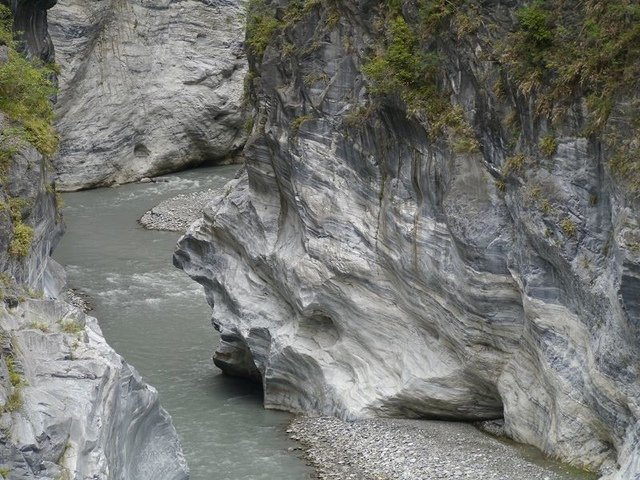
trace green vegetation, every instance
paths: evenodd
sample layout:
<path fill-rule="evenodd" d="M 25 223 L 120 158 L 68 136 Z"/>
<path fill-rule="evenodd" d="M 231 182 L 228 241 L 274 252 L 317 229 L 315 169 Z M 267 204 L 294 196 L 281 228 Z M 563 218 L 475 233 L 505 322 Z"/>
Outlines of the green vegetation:
<path fill-rule="evenodd" d="M 9 199 L 7 203 L 0 204 L 0 211 L 8 210 L 13 224 L 13 237 L 9 246 L 9 254 L 18 258 L 23 258 L 28 254 L 31 247 L 34 232 L 33 228 L 23 223 L 23 219 L 28 216 L 31 205 L 27 200 L 14 197 Z"/>
<path fill-rule="evenodd" d="M 2 477 L 2 479 L 7 479 L 9 478 L 10 470 L 9 468 L 3 467 L 1 468 L 0 469 L 0 477 Z"/>
<path fill-rule="evenodd" d="M 13 20 L 11 10 L 4 5 L 0 5 L 0 41 L 9 47 L 8 54 L 8 61 L 0 66 L 0 109 L 11 119 L 17 122 L 23 127 L 22 138 L 33 144 L 43 155 L 50 156 L 56 151 L 58 144 L 58 138 L 53 127 L 53 111 L 50 98 L 55 93 L 55 89 L 50 80 L 51 75 L 56 70 L 55 66 L 40 65 L 27 59 L 17 51 L 15 41 L 13 37 Z M 0 164 L 4 163 L 4 159 L 7 155 L 6 147 L 2 141 L 0 157 Z"/>
<path fill-rule="evenodd" d="M 360 106 L 351 110 L 350 112 L 343 117 L 343 124 L 347 127 L 356 129 L 358 128 L 362 128 L 371 117 L 373 115 L 374 111 L 370 104 L 366 106 Z"/>
<path fill-rule="evenodd" d="M 304 77 L 303 82 L 304 80 L 304 85 L 308 87 L 313 85 L 318 82 L 322 82 L 325 84 L 329 82 L 329 77 L 324 73 L 320 74 L 316 72 L 312 72 Z"/>
<path fill-rule="evenodd" d="M 30 250 L 34 234 L 33 228 L 23 223 L 14 224 L 13 238 L 10 243 L 9 250 L 10 255 L 19 258 L 23 258 L 27 256 Z"/>
<path fill-rule="evenodd" d="M 550 158 L 557 152 L 558 144 L 554 136 L 549 135 L 540 140 L 539 147 L 542 154 L 547 157 Z"/>
<path fill-rule="evenodd" d="M 535 186 L 530 187 L 529 192 L 530 197 L 534 200 L 539 200 L 542 194 L 542 187 L 538 185 L 533 185 Z"/>
<path fill-rule="evenodd" d="M 622 181 L 636 198 L 640 198 L 640 146 L 634 141 L 627 144 L 618 144 L 616 151 L 610 160 L 610 166 L 612 173 Z"/>
<path fill-rule="evenodd" d="M 13 278 L 6 273 L 4 272 L 0 272 L 0 286 L 4 287 L 5 288 L 9 288 L 12 286 L 14 282 Z"/>
<path fill-rule="evenodd" d="M 313 119 L 313 115 L 309 114 L 308 114 L 297 117 L 291 123 L 291 128 L 294 133 L 296 133 L 302 125 L 304 123 L 309 120 Z"/>
<path fill-rule="evenodd" d="M 526 159 L 523 154 L 517 154 L 506 159 L 502 171 L 503 175 L 516 174 L 522 173 L 525 165 Z"/>
<path fill-rule="evenodd" d="M 23 219 L 27 216 L 25 213 L 31 206 L 30 202 L 22 198 L 17 197 L 13 197 L 8 200 L 8 208 L 13 222 L 16 223 L 22 222 Z"/>
<path fill-rule="evenodd" d="M 61 320 L 60 323 L 60 327 L 62 332 L 70 334 L 76 334 L 84 331 L 84 325 L 72 320 Z"/>
<path fill-rule="evenodd" d="M 44 322 L 35 321 L 30 323 L 30 328 L 42 331 L 44 333 L 48 333 L 49 331 L 49 326 L 48 324 Z"/>
<path fill-rule="evenodd" d="M 466 153 L 476 151 L 479 146 L 473 130 L 466 120 L 462 108 L 451 104 L 449 96 L 438 80 L 442 68 L 440 58 L 436 50 L 432 45 L 444 23 L 460 8 L 461 0 L 424 0 L 419 4 L 420 22 L 414 30 L 406 21 L 401 12 L 400 3 L 394 0 L 388 3 L 388 10 L 385 17 L 379 19 L 378 32 L 382 40 L 375 47 L 374 53 L 362 68 L 370 83 L 369 91 L 373 96 L 380 97 L 399 95 L 406 105 L 410 115 L 418 115 L 426 120 L 432 138 L 440 137 L 444 133 L 449 134 L 455 153 Z"/>
<path fill-rule="evenodd" d="M 9 378 L 12 386 L 17 387 L 21 385 L 22 381 L 22 377 L 17 370 L 14 357 L 11 355 L 5 356 L 5 361 L 9 374 Z"/>
<path fill-rule="evenodd" d="M 7 134 L 7 129 L 4 129 L 0 134 L 0 181 L 6 181 L 10 168 L 13 157 L 17 152 L 18 150 L 15 139 L 11 136 Z"/>
<path fill-rule="evenodd" d="M 246 134 L 249 135 L 250 135 L 253 130 L 254 123 L 254 119 L 252 118 L 248 118 L 245 122 L 244 129 Z"/>
<path fill-rule="evenodd" d="M 465 11 L 462 7 L 465 2 L 462 0 L 420 0 L 418 5 L 419 11 L 420 29 L 420 33 L 423 38 L 428 39 L 441 29 L 442 25 L 453 17 L 464 15 Z M 389 0 L 390 9 L 396 13 L 400 12 L 401 1 L 397 0 Z"/>
<path fill-rule="evenodd" d="M 22 393 L 19 388 L 14 388 L 12 392 L 10 393 L 4 406 L 3 405 L 3 410 L 7 412 L 14 412 L 18 410 L 22 407 L 23 403 Z"/>
<path fill-rule="evenodd" d="M 560 222 L 560 226 L 565 235 L 570 238 L 575 238 L 577 234 L 577 227 L 575 223 L 570 219 L 569 218 L 565 218 Z"/>
<path fill-rule="evenodd" d="M 433 122 L 437 122 L 438 117 L 450 108 L 450 104 L 441 94 L 437 84 L 437 77 L 439 66 L 439 60 L 437 54 L 432 52 L 426 52 L 419 48 L 417 38 L 402 16 L 398 15 L 394 18 L 388 20 L 388 31 L 385 44 L 378 45 L 376 54 L 364 65 L 363 70 L 371 82 L 370 92 L 374 95 L 390 95 L 398 92 L 409 108 L 415 111 L 424 110 Z"/>
<path fill-rule="evenodd" d="M 250 0 L 248 5 L 246 35 L 246 44 L 253 55 L 261 59 L 268 45 L 281 26 L 281 23 L 276 19 L 274 14 L 270 8 L 266 6 L 263 0 Z"/>
<path fill-rule="evenodd" d="M 592 129 L 599 129 L 606 123 L 616 94 L 637 86 L 640 75 L 640 4 L 631 0 L 616 0 L 607 2 L 592 0 L 577 3 L 569 9 L 563 0 L 535 0 L 530 6 L 524 7 L 517 12 L 518 28 L 513 34 L 509 35 L 501 46 L 502 60 L 517 81 L 522 92 L 526 94 L 534 92 L 538 94 L 537 103 L 539 114 L 550 114 L 555 106 L 568 106 L 577 94 L 587 97 L 589 106 L 593 114 Z"/>

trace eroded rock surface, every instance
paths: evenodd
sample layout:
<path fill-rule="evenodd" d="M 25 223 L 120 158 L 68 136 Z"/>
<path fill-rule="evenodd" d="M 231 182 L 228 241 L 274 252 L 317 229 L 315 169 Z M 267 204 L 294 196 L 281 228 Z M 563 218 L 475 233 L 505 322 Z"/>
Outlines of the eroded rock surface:
<path fill-rule="evenodd" d="M 554 124 L 538 118 L 534 101 L 525 97 L 496 66 L 480 33 L 499 38 L 514 28 L 514 5 L 484 4 L 478 33 L 462 36 L 451 27 L 432 42 L 443 61 L 438 84 L 471 127 L 479 148 L 457 149 L 447 137 L 435 138 L 426 118 L 409 110 L 403 101 L 393 94 L 378 102 L 371 98 L 362 69 L 379 34 L 380 3 L 366 1 L 314 3 L 298 11 L 282 0 L 263 7 L 281 21 L 264 52 L 253 55 L 256 122 L 245 151 L 247 172 L 213 203 L 180 241 L 174 262 L 204 286 L 221 339 L 215 362 L 230 373 L 259 377 L 263 384 L 265 407 L 336 415 L 347 420 L 377 415 L 477 420 L 504 417 L 506 434 L 558 457 L 621 480 L 640 476 L 640 347 L 639 343 L 640 235 L 636 200 L 610 175 L 607 146 L 596 136 L 583 136 L 587 122 L 581 98 Z M 418 19 L 416 2 L 401 3 L 406 21 Z M 507 167 L 514 150 L 526 153 L 527 164 Z M 552 131 L 556 144 L 552 152 L 542 153 L 539 145 Z M 508 118 L 518 123 L 515 137 Z"/>
<path fill-rule="evenodd" d="M 168 415 L 159 405 L 157 392 L 142 381 L 138 373 L 108 346 L 95 320 L 66 302 L 51 299 L 64 293 L 64 269 L 49 257 L 63 231 L 59 199 L 51 179 L 49 160 L 29 142 L 30 136 L 21 126 L 19 117 L 12 120 L 0 112 L 0 458 L 0 477 L 10 480 L 94 479 L 99 480 L 187 480 L 188 472 L 177 434 Z M 14 13 L 16 30 L 22 32 L 20 47 L 32 59 L 52 61 L 53 53 L 46 26 L 46 9 L 55 2 L 25 1 L 8 1 Z M 13 85 L 25 85 L 11 75 L 38 76 L 38 72 L 24 68 L 3 70 L 3 81 Z M 17 52 L 8 45 L 0 47 L 0 64 L 4 65 Z M 29 83 L 18 92 L 34 94 Z"/>
<path fill-rule="evenodd" d="M 61 148 L 54 161 L 59 189 L 74 190 L 125 182 L 178 170 L 207 161 L 224 162 L 243 145 L 246 136 L 243 102 L 243 82 L 247 66 L 242 44 L 244 37 L 244 13 L 242 1 L 227 2 L 110 0 L 98 2 L 79 0 L 61 0 L 49 13 L 50 32 L 56 49 L 57 61 L 61 67 L 60 90 L 56 112 L 58 129 L 61 136 Z"/>
<path fill-rule="evenodd" d="M 122 480 L 187 480 L 188 472 L 178 438 L 169 416 L 160 406 L 156 390 L 144 383 L 139 374 L 118 355 L 105 341 L 95 318 L 86 316 L 78 309 L 62 301 L 48 300 L 27 300 L 15 308 L 0 307 L 0 330 L 2 334 L 2 358 L 0 362 L 0 401 L 4 406 L 0 421 L 0 463 L 11 479 L 87 478 Z"/>

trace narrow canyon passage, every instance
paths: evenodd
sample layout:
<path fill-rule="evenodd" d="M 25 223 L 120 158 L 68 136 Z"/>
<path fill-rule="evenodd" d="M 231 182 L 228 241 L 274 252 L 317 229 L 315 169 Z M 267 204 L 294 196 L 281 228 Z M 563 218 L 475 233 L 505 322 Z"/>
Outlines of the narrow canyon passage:
<path fill-rule="evenodd" d="M 143 378 L 158 389 L 163 406 L 168 410 L 181 437 L 193 480 L 291 479 L 296 480 L 307 478 L 310 472 L 305 463 L 287 450 L 292 445 L 283 430 L 289 416 L 283 413 L 263 410 L 259 393 L 244 382 L 222 376 L 212 365 L 210 357 L 217 340 L 217 334 L 207 321 L 210 311 L 200 287 L 172 265 L 171 256 L 179 233 L 144 230 L 136 221 L 145 211 L 166 198 L 182 193 L 222 187 L 237 172 L 237 165 L 194 170 L 167 177 L 167 183 L 138 184 L 65 194 L 64 216 L 68 229 L 54 256 L 66 267 L 70 287 L 79 287 L 95 301 L 95 309 L 90 313 L 96 316 L 109 343 L 142 373 Z"/>

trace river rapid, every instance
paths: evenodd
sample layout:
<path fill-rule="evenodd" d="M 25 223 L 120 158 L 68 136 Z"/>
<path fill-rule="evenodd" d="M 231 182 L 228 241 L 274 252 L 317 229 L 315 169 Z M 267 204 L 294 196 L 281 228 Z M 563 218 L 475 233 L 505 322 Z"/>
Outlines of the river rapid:
<path fill-rule="evenodd" d="M 223 376 L 210 360 L 219 336 L 209 323 L 211 313 L 200 287 L 172 265 L 172 253 L 179 233 L 146 230 L 136 222 L 144 212 L 162 201 L 178 194 L 210 189 L 221 189 L 237 173 L 238 165 L 197 169 L 163 177 L 167 182 L 137 184 L 64 194 L 66 232 L 53 257 L 66 267 L 69 286 L 90 295 L 95 307 L 91 314 L 97 317 L 106 338 L 113 348 L 140 371 L 146 381 L 158 389 L 162 405 L 168 410 L 180 435 L 193 480 L 253 480 L 264 479 L 297 480 L 309 478 L 311 471 L 304 461 L 288 450 L 293 444 L 283 431 L 291 415 L 262 409 L 260 390 L 244 381 Z"/>

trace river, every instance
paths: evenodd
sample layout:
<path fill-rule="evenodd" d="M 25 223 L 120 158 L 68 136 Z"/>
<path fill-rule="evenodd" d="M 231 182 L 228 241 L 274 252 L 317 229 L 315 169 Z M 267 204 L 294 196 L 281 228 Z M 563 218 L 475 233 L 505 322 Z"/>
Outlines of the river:
<path fill-rule="evenodd" d="M 283 432 L 290 416 L 284 413 L 264 410 L 261 403 L 261 392 L 246 382 L 224 376 L 212 364 L 211 355 L 219 337 L 208 321 L 211 314 L 200 286 L 172 266 L 172 253 L 179 233 L 145 230 L 136 222 L 143 213 L 161 201 L 177 194 L 222 187 L 238 170 L 237 166 L 198 169 L 166 176 L 167 182 L 138 184 L 64 194 L 64 214 L 67 230 L 53 257 L 66 267 L 69 286 L 79 288 L 93 299 L 96 309 L 90 313 L 98 318 L 105 337 L 115 350 L 140 371 L 146 381 L 158 389 L 161 402 L 171 415 L 181 438 L 193 480 L 298 480 L 309 478 L 311 472 L 305 462 L 287 450 L 294 445 Z"/>
<path fill-rule="evenodd" d="M 70 287 L 78 287 L 92 298 L 96 309 L 90 313 L 98 318 L 105 337 L 115 350 L 140 371 L 146 381 L 158 389 L 163 406 L 169 411 L 180 436 L 191 471 L 191 480 L 303 480 L 311 477 L 312 471 L 298 456 L 288 450 L 296 445 L 288 440 L 284 430 L 291 415 L 262 409 L 261 390 L 244 381 L 224 376 L 212 364 L 211 355 L 219 337 L 208 321 L 211 313 L 200 286 L 172 265 L 172 255 L 179 233 L 145 230 L 137 222 L 143 213 L 162 201 L 175 195 L 212 188 L 221 190 L 239 169 L 236 165 L 192 170 L 164 177 L 166 182 L 137 184 L 64 194 L 64 214 L 67 230 L 53 257 L 66 267 Z M 515 454 L 523 459 L 548 467 L 568 479 L 592 479 L 597 477 L 550 460 L 533 448 L 509 442 Z"/>

